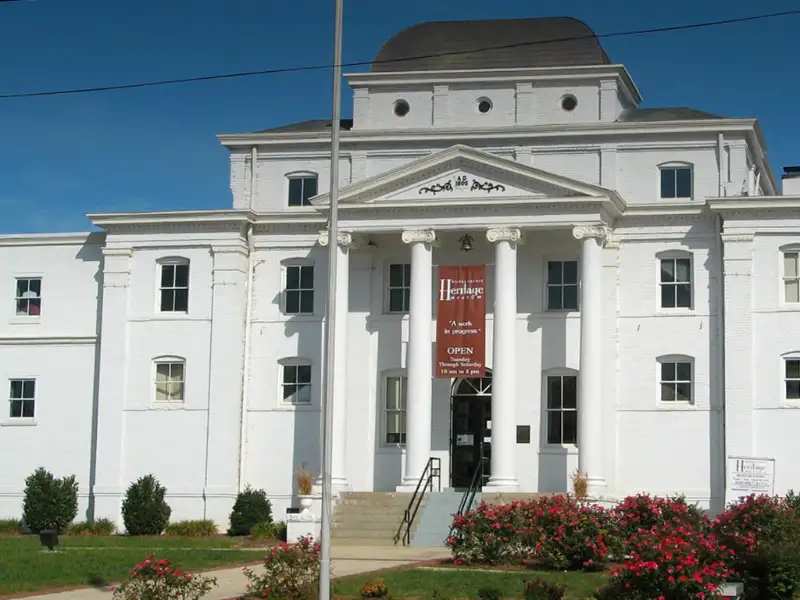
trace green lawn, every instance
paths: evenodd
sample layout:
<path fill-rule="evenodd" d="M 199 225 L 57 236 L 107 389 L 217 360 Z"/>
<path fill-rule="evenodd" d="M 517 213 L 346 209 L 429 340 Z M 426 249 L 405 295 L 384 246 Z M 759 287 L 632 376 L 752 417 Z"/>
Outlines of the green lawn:
<path fill-rule="evenodd" d="M 334 590 L 337 595 L 356 597 L 360 596 L 360 587 L 366 581 L 382 578 L 388 585 L 390 597 L 398 598 L 409 597 L 443 600 L 455 600 L 461 598 L 474 598 L 478 588 L 490 587 L 499 589 L 505 597 L 514 597 L 521 598 L 523 594 L 523 580 L 539 577 L 560 583 L 567 587 L 567 599 L 572 600 L 584 600 L 592 597 L 592 592 L 606 582 L 606 576 L 601 573 L 574 573 L 524 571 L 504 572 L 498 571 L 492 572 L 469 569 L 435 569 L 419 568 L 415 569 L 392 571 L 380 574 L 362 575 L 337 581 Z"/>
<path fill-rule="evenodd" d="M 0 537 L 0 595 L 59 587 L 112 583 L 124 579 L 132 566 L 150 555 L 170 560 L 177 567 L 194 570 L 257 561 L 263 556 L 263 550 L 241 548 L 242 540 L 226 538 L 194 539 L 165 537 L 145 538 L 107 537 L 62 537 L 57 552 L 52 553 L 42 549 L 37 535 L 20 537 Z"/>

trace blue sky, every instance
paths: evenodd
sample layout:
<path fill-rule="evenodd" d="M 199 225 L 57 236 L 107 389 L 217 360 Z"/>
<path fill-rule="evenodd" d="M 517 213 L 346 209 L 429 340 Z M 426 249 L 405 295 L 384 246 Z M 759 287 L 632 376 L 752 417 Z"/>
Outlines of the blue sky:
<path fill-rule="evenodd" d="M 331 72 L 320 71 L 61 97 L 0 100 L 0 233 L 90 230 L 86 212 L 101 212 L 228 208 L 231 203 L 226 152 L 217 142 L 215 134 L 245 132 L 310 118 L 327 118 L 330 114 Z M 333 0 L 34 0 L 0 5 L 0 94 L 125 83 L 308 64 L 328 64 L 331 60 Z M 723 115 L 760 118 L 769 146 L 769 157 L 777 175 L 785 164 L 800 164 L 800 116 L 793 102 L 800 94 L 795 58 L 800 16 L 696 30 L 608 39 L 601 42 L 614 61 L 627 65 L 648 106 L 686 105 Z M 551 16 L 573 16 L 586 21 L 597 34 L 745 16 L 798 8 L 792 0 L 772 0 L 738 5 L 720 0 L 673 0 L 667 3 L 626 0 L 582 0 L 564 1 L 478 0 L 345 0 L 344 62 L 370 60 L 385 40 L 402 28 L 421 21 Z M 343 115 L 351 115 L 351 96 L 345 87 Z"/>

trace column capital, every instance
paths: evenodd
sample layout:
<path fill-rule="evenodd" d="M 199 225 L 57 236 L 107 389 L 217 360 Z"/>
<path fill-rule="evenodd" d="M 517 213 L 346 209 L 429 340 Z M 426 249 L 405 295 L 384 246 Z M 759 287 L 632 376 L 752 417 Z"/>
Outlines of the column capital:
<path fill-rule="evenodd" d="M 430 229 L 422 229 L 420 230 L 404 230 L 402 233 L 402 241 L 407 244 L 419 243 L 432 244 L 436 243 L 436 234 L 434 230 Z"/>
<path fill-rule="evenodd" d="M 366 241 L 362 236 L 349 232 L 343 232 L 339 231 L 337 235 L 338 241 L 338 245 L 347 249 L 356 250 L 365 245 Z M 318 242 L 321 246 L 326 247 L 329 243 L 329 230 L 324 230 L 319 233 Z"/>
<path fill-rule="evenodd" d="M 487 230 L 486 235 L 487 240 L 491 243 L 495 243 L 505 241 L 520 244 L 524 243 L 524 234 L 519 228 L 505 227 L 498 227 L 496 228 L 491 228 Z"/>
<path fill-rule="evenodd" d="M 575 226 L 572 232 L 575 239 L 580 240 L 587 238 L 597 238 L 602 243 L 609 239 L 610 229 L 604 225 L 588 225 L 586 226 Z"/>

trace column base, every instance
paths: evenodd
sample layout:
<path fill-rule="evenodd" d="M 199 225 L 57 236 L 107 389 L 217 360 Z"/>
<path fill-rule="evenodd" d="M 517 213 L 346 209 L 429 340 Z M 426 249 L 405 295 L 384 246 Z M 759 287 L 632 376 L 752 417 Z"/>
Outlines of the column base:
<path fill-rule="evenodd" d="M 401 483 L 396 488 L 396 492 L 411 493 L 415 492 L 420 482 L 420 478 L 408 478 L 404 477 Z M 424 485 L 420 486 L 420 491 L 425 491 L 426 489 Z"/>
<path fill-rule="evenodd" d="M 489 480 L 485 486 L 483 486 L 483 491 L 490 493 L 514 493 L 519 491 L 519 483 L 515 478 L 501 477 L 494 478 L 490 476 Z"/>
<path fill-rule="evenodd" d="M 349 483 L 345 477 L 333 477 L 331 481 L 331 490 L 333 495 L 337 497 L 343 492 L 350 491 Z M 322 492 L 322 483 L 320 479 L 317 479 L 312 486 L 312 495 L 317 496 L 321 496 Z"/>
<path fill-rule="evenodd" d="M 587 477 L 587 495 L 591 498 L 598 498 L 604 496 L 607 488 L 607 483 L 604 477 Z"/>

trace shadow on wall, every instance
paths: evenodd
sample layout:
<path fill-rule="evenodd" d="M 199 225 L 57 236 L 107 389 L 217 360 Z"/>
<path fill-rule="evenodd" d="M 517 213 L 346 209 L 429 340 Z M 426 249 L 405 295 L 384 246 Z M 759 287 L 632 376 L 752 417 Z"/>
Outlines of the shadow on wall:
<path fill-rule="evenodd" d="M 94 521 L 95 503 L 94 488 L 96 481 L 97 443 L 98 435 L 99 399 L 100 369 L 100 338 L 102 326 L 103 291 L 103 272 L 104 264 L 102 250 L 104 246 L 105 234 L 98 232 L 89 235 L 86 242 L 82 245 L 75 257 L 78 260 L 89 263 L 96 263 L 97 269 L 94 276 L 97 291 L 96 300 L 96 310 L 95 333 L 97 340 L 95 347 L 94 358 L 92 402 L 92 415 L 89 462 L 89 496 L 85 518 L 89 521 Z"/>

